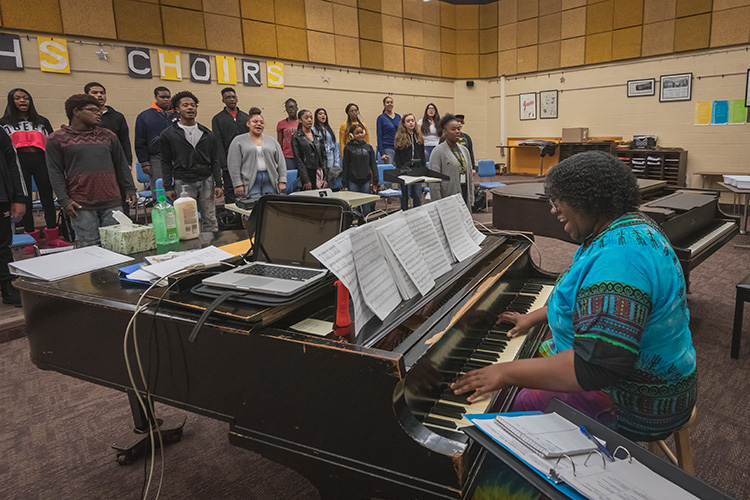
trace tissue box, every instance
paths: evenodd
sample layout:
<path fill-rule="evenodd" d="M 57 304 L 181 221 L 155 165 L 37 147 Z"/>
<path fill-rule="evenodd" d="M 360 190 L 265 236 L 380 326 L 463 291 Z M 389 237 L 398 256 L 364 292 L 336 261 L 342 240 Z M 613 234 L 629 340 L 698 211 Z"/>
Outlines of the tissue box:
<path fill-rule="evenodd" d="M 153 227 L 133 224 L 132 228 L 125 228 L 121 225 L 112 225 L 99 228 L 101 243 L 107 249 L 122 254 L 131 254 L 149 250 L 156 248 L 156 244 L 155 233 Z"/>
<path fill-rule="evenodd" d="M 577 127 L 575 128 L 563 128 L 562 133 L 561 142 L 566 143 L 581 143 L 589 141 L 589 127 Z"/>

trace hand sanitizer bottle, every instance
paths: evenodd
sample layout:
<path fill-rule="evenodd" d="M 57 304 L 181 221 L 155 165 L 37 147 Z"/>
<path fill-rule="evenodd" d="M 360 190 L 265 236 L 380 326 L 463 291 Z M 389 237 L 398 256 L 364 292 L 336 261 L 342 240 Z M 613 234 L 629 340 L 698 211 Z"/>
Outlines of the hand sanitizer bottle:
<path fill-rule="evenodd" d="M 177 229 L 180 240 L 187 240 L 197 238 L 200 233 L 197 204 L 196 200 L 190 197 L 185 186 L 182 186 L 180 197 L 174 203 L 174 208 L 176 212 L 177 224 Z"/>
<path fill-rule="evenodd" d="M 155 233 L 157 248 L 157 253 L 160 254 L 178 250 L 179 239 L 177 231 L 177 225 L 175 208 L 168 203 L 163 189 L 156 189 L 157 198 L 157 202 L 154 206 L 151 214 Z"/>

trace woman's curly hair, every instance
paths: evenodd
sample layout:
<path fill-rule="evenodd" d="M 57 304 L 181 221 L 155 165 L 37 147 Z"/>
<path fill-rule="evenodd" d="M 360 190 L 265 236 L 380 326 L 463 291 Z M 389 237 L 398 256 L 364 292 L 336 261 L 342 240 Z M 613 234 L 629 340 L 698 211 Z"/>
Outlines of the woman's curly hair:
<path fill-rule="evenodd" d="M 593 218 L 605 217 L 611 219 L 636 210 L 640 204 L 640 193 L 635 177 L 625 164 L 610 154 L 599 151 L 578 153 L 562 161 L 550 170 L 545 182 L 545 192 L 551 199 L 564 201 L 573 208 Z"/>

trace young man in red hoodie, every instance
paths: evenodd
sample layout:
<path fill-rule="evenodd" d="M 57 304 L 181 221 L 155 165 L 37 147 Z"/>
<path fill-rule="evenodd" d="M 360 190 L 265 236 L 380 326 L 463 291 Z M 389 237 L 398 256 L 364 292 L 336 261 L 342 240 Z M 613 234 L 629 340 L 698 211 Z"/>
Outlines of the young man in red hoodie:
<path fill-rule="evenodd" d="M 50 180 L 66 215 L 70 218 L 75 235 L 75 242 L 78 247 L 100 244 L 99 227 L 117 224 L 111 213 L 115 210 L 122 210 L 122 193 L 131 207 L 136 203 L 135 189 L 125 155 L 116 134 L 100 126 L 101 112 L 97 99 L 86 94 L 76 94 L 66 100 L 65 108 L 70 124 L 52 133 L 47 140 L 46 157 Z"/>

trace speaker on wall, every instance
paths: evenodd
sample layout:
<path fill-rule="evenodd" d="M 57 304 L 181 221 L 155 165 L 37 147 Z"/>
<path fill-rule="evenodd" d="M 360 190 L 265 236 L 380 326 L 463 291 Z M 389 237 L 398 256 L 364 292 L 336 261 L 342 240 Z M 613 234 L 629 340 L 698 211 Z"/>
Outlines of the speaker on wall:
<path fill-rule="evenodd" d="M 468 80 L 470 81 L 466 81 L 466 86 L 469 87 L 473 87 L 474 85 L 474 81 Z"/>

